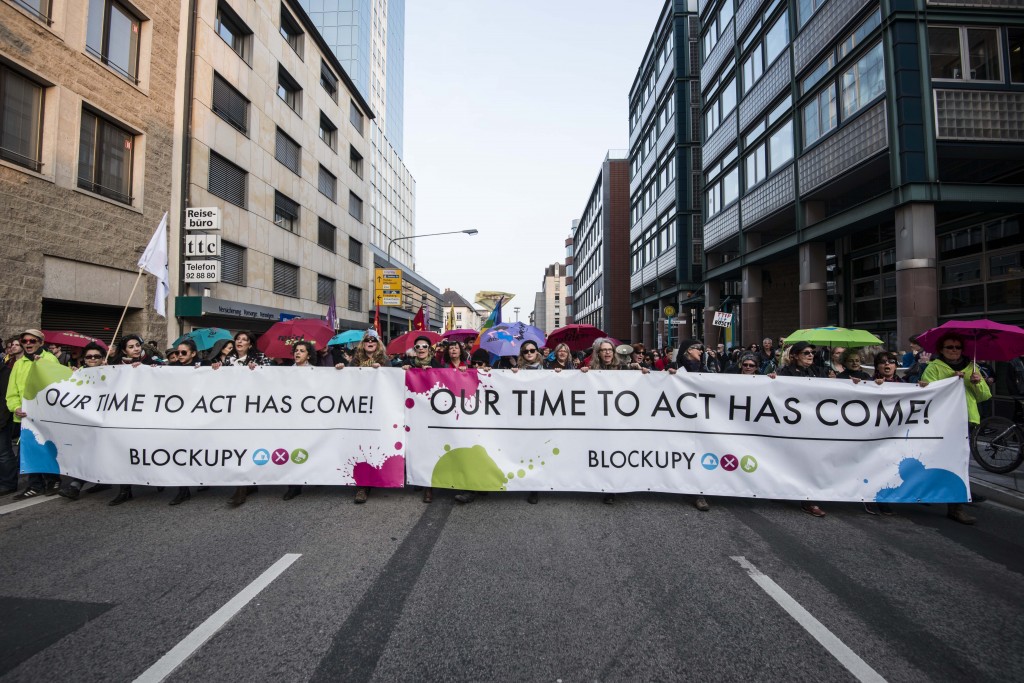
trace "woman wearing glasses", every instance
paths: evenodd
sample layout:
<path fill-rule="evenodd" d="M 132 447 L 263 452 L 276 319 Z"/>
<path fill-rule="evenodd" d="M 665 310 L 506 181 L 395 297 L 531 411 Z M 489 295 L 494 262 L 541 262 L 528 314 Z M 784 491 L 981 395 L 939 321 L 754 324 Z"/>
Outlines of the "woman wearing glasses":
<path fill-rule="evenodd" d="M 225 365 L 240 366 L 248 366 L 251 370 L 258 366 L 266 366 L 271 364 L 270 360 L 265 357 L 262 353 L 255 348 L 255 335 L 248 331 L 243 330 L 236 333 L 233 340 L 234 344 L 234 351 L 225 360 Z"/>
<path fill-rule="evenodd" d="M 779 369 L 777 375 L 782 376 L 820 378 L 835 377 L 834 372 L 814 365 L 815 346 L 806 342 L 801 341 L 790 346 L 787 364 Z M 804 512 L 816 517 L 824 517 L 826 513 L 822 510 L 820 506 L 810 501 L 805 501 L 800 505 Z"/>
<path fill-rule="evenodd" d="M 364 335 L 353 356 L 351 366 L 365 368 L 379 368 L 388 366 L 389 362 L 382 343 L 373 330 L 369 330 Z M 354 499 L 355 504 L 364 504 L 367 500 L 370 487 L 357 487 Z M 344 368 L 345 364 L 337 364 L 336 368 Z"/>
<path fill-rule="evenodd" d="M 403 370 L 433 368 L 440 368 L 441 364 L 435 358 L 431 346 L 431 342 L 428 337 L 421 335 L 414 340 L 413 351 L 413 357 L 407 358 L 402 366 Z M 428 487 L 424 487 L 423 494 L 423 502 L 428 504 L 432 503 L 432 488 Z"/>
<path fill-rule="evenodd" d="M 880 385 L 887 382 L 896 382 L 901 383 L 905 381 L 897 375 L 896 370 L 898 363 L 896 355 L 890 352 L 883 352 L 876 354 L 874 360 L 874 379 L 876 383 Z"/>
<path fill-rule="evenodd" d="M 856 383 L 873 379 L 873 376 L 864 370 L 862 365 L 860 353 L 857 349 L 845 350 L 838 365 L 843 369 L 835 376 L 840 379 L 849 379 Z M 834 370 L 835 364 L 832 365 Z"/>
<path fill-rule="evenodd" d="M 566 343 L 559 343 L 555 348 L 553 352 L 553 358 L 546 363 L 546 368 L 557 372 L 568 369 L 576 369 L 577 367 L 571 351 Z"/>
<path fill-rule="evenodd" d="M 95 343 L 91 342 L 82 349 L 81 359 L 82 363 L 81 368 L 101 367 L 105 364 L 107 353 L 102 347 Z M 83 480 L 71 478 L 58 492 L 60 496 L 72 500 L 78 499 L 85 483 Z M 100 483 L 96 483 L 84 491 L 88 494 L 109 490 L 112 485 Z"/>
<path fill-rule="evenodd" d="M 920 385 L 925 386 L 931 382 L 954 377 L 960 378 L 963 382 L 965 390 L 968 422 L 970 432 L 976 429 L 981 419 L 977 404 L 991 399 L 991 391 L 988 384 L 982 376 L 976 364 L 963 353 L 964 345 L 963 338 L 956 333 L 946 333 L 937 342 L 937 354 L 926 367 L 921 377 Z M 948 504 L 947 517 L 963 524 L 974 524 L 976 519 L 965 512 L 963 504 Z"/>

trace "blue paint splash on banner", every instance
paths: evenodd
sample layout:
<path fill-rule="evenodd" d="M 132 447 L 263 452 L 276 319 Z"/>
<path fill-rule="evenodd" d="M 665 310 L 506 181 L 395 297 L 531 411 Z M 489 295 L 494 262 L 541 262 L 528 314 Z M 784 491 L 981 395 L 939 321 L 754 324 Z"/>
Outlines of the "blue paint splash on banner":
<path fill-rule="evenodd" d="M 40 443 L 36 434 L 29 429 L 24 427 L 21 431 L 20 446 L 21 473 L 30 473 L 60 474 L 57 458 L 57 446 L 51 441 Z"/>
<path fill-rule="evenodd" d="M 968 492 L 967 485 L 961 477 L 950 471 L 938 468 L 926 468 L 922 462 L 915 458 L 904 458 L 899 465 L 899 472 L 902 482 L 899 486 L 882 488 L 876 495 L 876 502 L 893 503 L 911 503 L 920 502 L 955 503 L 968 501 Z"/>

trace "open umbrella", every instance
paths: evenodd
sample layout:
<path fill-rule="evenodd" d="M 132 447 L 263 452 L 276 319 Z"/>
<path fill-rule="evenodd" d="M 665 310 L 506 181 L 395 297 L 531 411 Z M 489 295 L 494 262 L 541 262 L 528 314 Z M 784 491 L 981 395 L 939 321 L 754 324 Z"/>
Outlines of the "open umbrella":
<path fill-rule="evenodd" d="M 561 343 L 566 343 L 571 351 L 580 351 L 591 348 L 595 340 L 602 337 L 607 337 L 606 333 L 593 325 L 585 324 L 573 324 L 555 329 L 547 338 L 547 346 L 553 348 Z"/>
<path fill-rule="evenodd" d="M 442 335 L 442 339 L 454 339 L 463 343 L 472 342 L 476 338 L 479 333 L 477 330 L 469 329 L 455 329 L 444 332 Z"/>
<path fill-rule="evenodd" d="M 361 341 L 365 334 L 365 330 L 349 330 L 340 333 L 331 338 L 328 342 L 327 346 L 333 346 L 355 344 Z"/>
<path fill-rule="evenodd" d="M 199 328 L 186 333 L 173 342 L 172 346 L 176 347 L 185 340 L 190 339 L 195 343 L 198 351 L 206 351 L 210 349 L 220 340 L 230 340 L 234 338 L 231 332 L 222 328 L 210 327 L 212 328 Z"/>
<path fill-rule="evenodd" d="M 1018 326 L 1000 323 L 985 319 L 978 320 L 949 321 L 918 336 L 917 341 L 922 348 L 932 353 L 938 353 L 937 343 L 944 334 L 951 332 L 958 334 L 964 341 L 963 355 L 976 360 L 999 361 L 1008 361 L 1024 354 L 1024 329 Z"/>
<path fill-rule="evenodd" d="M 521 344 L 526 341 L 532 341 L 539 347 L 545 344 L 545 334 L 539 329 L 521 322 L 509 322 L 496 324 L 482 333 L 480 339 L 480 347 L 493 354 L 500 356 L 518 355 Z"/>
<path fill-rule="evenodd" d="M 884 344 L 883 341 L 871 333 L 863 330 L 829 326 L 809 329 L 800 329 L 785 337 L 786 346 L 801 341 L 820 346 L 855 348 Z"/>
<path fill-rule="evenodd" d="M 272 358 L 286 358 L 291 357 L 294 342 L 302 340 L 312 342 L 317 349 L 324 349 L 334 334 L 334 329 L 323 320 L 310 318 L 295 318 L 276 323 L 258 339 L 256 346 L 265 355 Z"/>
<path fill-rule="evenodd" d="M 430 331 L 422 330 L 414 330 L 401 335 L 392 340 L 386 348 L 386 352 L 390 355 L 404 354 L 412 347 L 416 338 L 422 336 L 427 337 L 432 345 L 438 343 L 441 339 L 441 335 Z"/>
<path fill-rule="evenodd" d="M 75 348 L 83 348 L 90 343 L 94 343 L 100 346 L 105 350 L 109 347 L 107 344 L 99 339 L 85 335 L 72 331 L 43 331 L 46 344 L 57 344 L 64 346 Z"/>

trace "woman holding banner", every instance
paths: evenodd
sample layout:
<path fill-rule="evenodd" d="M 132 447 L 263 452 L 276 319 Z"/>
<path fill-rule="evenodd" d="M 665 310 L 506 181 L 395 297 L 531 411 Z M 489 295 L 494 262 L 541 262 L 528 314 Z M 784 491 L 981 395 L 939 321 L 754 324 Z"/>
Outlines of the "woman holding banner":
<path fill-rule="evenodd" d="M 158 362 L 145 351 L 142 337 L 137 334 L 128 334 L 121 338 L 114 350 L 116 354 L 114 364 L 130 365 L 135 368 L 141 365 L 153 365 Z M 120 485 L 117 495 L 108 502 L 108 506 L 118 506 L 133 498 L 132 485 Z M 162 490 L 163 486 L 157 489 Z"/>
<path fill-rule="evenodd" d="M 441 364 L 436 359 L 431 349 L 431 340 L 426 336 L 420 335 L 414 340 L 413 351 L 413 356 L 405 361 L 401 368 L 407 371 L 412 369 L 440 368 Z M 424 487 L 422 501 L 427 504 L 432 503 L 432 488 L 428 487 Z"/>
<path fill-rule="evenodd" d="M 555 348 L 553 352 L 553 358 L 546 363 L 546 368 L 557 372 L 568 369 L 576 369 L 577 367 L 571 351 L 566 343 L 559 343 Z"/>
<path fill-rule="evenodd" d="M 828 377 L 835 378 L 835 372 L 814 365 L 814 356 L 816 347 L 808 342 L 800 341 L 789 347 L 786 364 L 779 368 L 777 375 L 782 376 L 816 378 L 824 378 Z M 800 504 L 803 511 L 815 517 L 823 517 L 827 514 L 815 502 L 805 501 Z"/>
<path fill-rule="evenodd" d="M 304 340 L 297 340 L 292 345 L 293 367 L 316 367 L 313 362 L 317 357 L 315 346 L 312 342 Z M 302 493 L 302 485 L 289 484 L 282 499 L 286 501 L 293 499 Z"/>
<path fill-rule="evenodd" d="M 465 348 L 459 341 L 453 339 L 442 342 L 443 354 L 442 366 L 449 369 L 464 370 L 468 369 L 468 360 Z"/>
<path fill-rule="evenodd" d="M 374 330 L 368 330 L 363 336 L 353 356 L 351 365 L 355 367 L 376 369 L 389 366 L 389 362 L 382 343 Z M 357 487 L 354 499 L 355 504 L 364 504 L 367 500 L 370 487 Z"/>
<path fill-rule="evenodd" d="M 981 375 L 976 363 L 963 354 L 964 342 L 960 335 L 950 332 L 939 338 L 936 346 L 937 354 L 926 367 L 918 384 L 925 386 L 931 382 L 956 377 L 963 381 L 965 391 L 969 434 L 975 430 L 980 422 L 979 403 L 989 400 L 992 395 L 988 384 Z M 976 519 L 965 512 L 963 504 L 949 503 L 947 510 L 947 517 L 963 524 L 974 524 Z"/>
<path fill-rule="evenodd" d="M 252 332 L 245 330 L 236 332 L 233 340 L 234 350 L 224 360 L 224 364 L 230 366 L 246 366 L 250 369 L 254 369 L 258 366 L 266 366 L 272 363 L 254 347 L 255 336 Z M 257 486 L 241 486 L 236 488 L 228 503 L 233 507 L 237 507 L 245 503 L 249 493 L 257 490 Z M 215 363 L 215 368 L 220 366 Z"/>
<path fill-rule="evenodd" d="M 531 340 L 527 340 L 521 345 L 516 368 L 512 368 L 514 373 L 520 370 L 541 370 L 545 369 L 543 361 L 537 344 Z M 531 491 L 528 495 L 527 502 L 530 504 L 536 504 L 539 499 L 539 493 L 536 491 Z"/>

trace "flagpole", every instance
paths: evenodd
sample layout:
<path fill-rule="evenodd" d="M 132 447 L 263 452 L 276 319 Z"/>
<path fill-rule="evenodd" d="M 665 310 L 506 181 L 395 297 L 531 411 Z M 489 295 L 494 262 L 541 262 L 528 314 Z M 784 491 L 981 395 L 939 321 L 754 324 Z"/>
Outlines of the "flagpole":
<path fill-rule="evenodd" d="M 114 350 L 114 343 L 117 338 L 125 317 L 132 298 L 145 271 L 140 267 L 137 277 L 127 301 L 125 305 L 114 333 L 109 347 L 108 348 L 108 358 Z"/>

